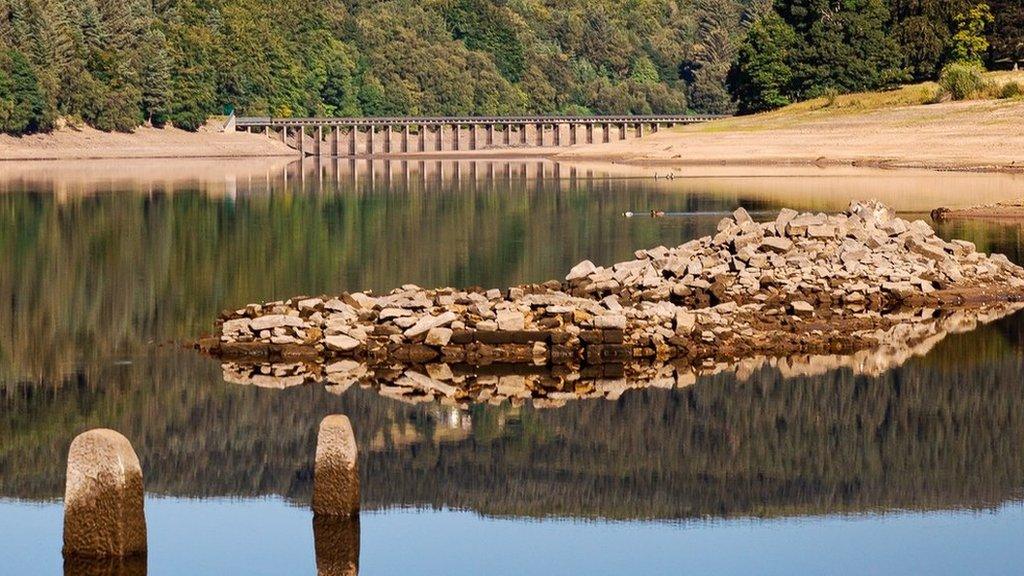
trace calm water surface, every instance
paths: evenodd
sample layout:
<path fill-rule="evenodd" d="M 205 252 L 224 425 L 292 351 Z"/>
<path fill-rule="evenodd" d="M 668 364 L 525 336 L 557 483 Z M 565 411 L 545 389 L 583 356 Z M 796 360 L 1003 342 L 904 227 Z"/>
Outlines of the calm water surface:
<path fill-rule="evenodd" d="M 1024 316 L 1013 316 L 943 340 L 893 369 L 871 374 L 848 368 L 789 378 L 773 369 L 703 377 L 691 388 L 631 390 L 615 401 L 579 401 L 555 410 L 487 404 L 464 411 L 438 405 L 405 405 L 357 387 L 337 396 L 316 385 L 277 390 L 225 384 L 218 364 L 179 346 L 210 329 L 218 311 L 255 301 L 368 288 L 381 291 L 403 284 L 500 287 L 555 278 L 584 257 L 604 264 L 628 258 L 636 248 L 678 244 L 713 231 L 722 213 L 741 205 L 766 219 L 783 206 L 836 212 L 854 198 L 881 198 L 914 219 L 937 207 L 1024 196 L 1024 177 L 907 172 L 794 170 L 753 174 L 724 169 L 700 175 L 681 170 L 672 181 L 632 169 L 533 162 L 326 163 L 321 166 L 209 161 L 0 165 L 0 574 L 61 574 L 61 507 L 67 446 L 77 433 L 99 425 L 124 432 L 138 451 L 146 478 L 150 532 L 149 574 L 303 574 L 330 573 L 330 551 L 356 539 L 361 574 L 517 573 L 1017 573 L 1024 560 Z M 350 415 L 360 444 L 364 515 L 344 532 L 315 529 L 308 509 L 317 424 L 331 412 Z M 1024 261 L 1021 224 L 975 223 L 941 226 L 939 232 Z M 622 211 L 683 213 L 671 218 L 622 218 Z"/>

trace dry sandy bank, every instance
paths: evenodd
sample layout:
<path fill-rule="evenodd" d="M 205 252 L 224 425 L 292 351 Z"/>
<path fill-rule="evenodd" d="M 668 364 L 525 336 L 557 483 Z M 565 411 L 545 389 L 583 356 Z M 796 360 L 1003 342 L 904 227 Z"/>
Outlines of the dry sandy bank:
<path fill-rule="evenodd" d="M 638 140 L 574 147 L 555 154 L 559 160 L 586 159 L 658 165 L 844 165 L 972 171 L 1024 172 L 1024 102 L 1018 101 L 974 101 L 865 110 L 833 110 L 824 105 L 735 118 L 663 131 Z"/>
<path fill-rule="evenodd" d="M 140 158 L 200 158 L 296 156 L 296 152 L 281 142 L 253 134 L 241 133 L 225 133 L 214 127 L 204 127 L 194 133 L 172 128 L 157 129 L 143 126 L 130 133 L 109 133 L 85 127 L 79 129 L 65 128 L 46 134 L 36 134 L 19 137 L 0 134 L 0 160 L 50 160 Z"/>

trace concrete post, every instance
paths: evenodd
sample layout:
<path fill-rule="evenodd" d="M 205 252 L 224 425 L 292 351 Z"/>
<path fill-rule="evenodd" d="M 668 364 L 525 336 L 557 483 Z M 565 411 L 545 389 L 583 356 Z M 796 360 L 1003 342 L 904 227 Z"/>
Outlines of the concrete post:
<path fill-rule="evenodd" d="M 287 143 L 288 127 L 286 126 L 282 126 L 279 134 L 280 140 L 283 143 Z"/>
<path fill-rule="evenodd" d="M 469 150 L 474 151 L 478 149 L 478 128 L 479 128 L 477 124 L 470 124 L 470 137 Z"/>
<path fill-rule="evenodd" d="M 553 136 L 553 145 L 556 147 L 561 146 L 561 139 L 562 125 L 558 123 L 554 123 L 552 126 Z"/>
<path fill-rule="evenodd" d="M 456 151 L 460 150 L 460 146 L 461 144 L 460 140 L 461 132 L 461 128 L 457 123 L 453 127 L 453 144 L 452 149 Z"/>
<path fill-rule="evenodd" d="M 317 576 L 357 576 L 360 551 L 360 521 L 358 516 L 352 518 L 323 516 L 314 516 L 313 523 Z"/>
<path fill-rule="evenodd" d="M 588 123 L 586 127 L 586 144 L 594 144 L 594 129 L 595 127 L 593 123 Z"/>
<path fill-rule="evenodd" d="M 403 127 L 402 138 L 402 143 L 401 150 L 404 154 L 409 152 L 410 126 L 406 123 Z"/>
<path fill-rule="evenodd" d="M 298 140 L 298 150 L 301 158 L 305 158 L 305 131 L 304 126 L 298 126 L 296 133 Z"/>
<path fill-rule="evenodd" d="M 371 124 L 368 127 L 368 142 L 366 151 L 367 155 L 373 156 L 375 152 L 375 126 Z"/>
<path fill-rule="evenodd" d="M 494 144 L 494 124 L 488 124 L 486 130 L 486 146 L 491 148 Z"/>
<path fill-rule="evenodd" d="M 511 142 L 512 124 L 506 124 L 503 126 L 504 130 L 504 144 L 507 148 L 511 146 Z"/>
<path fill-rule="evenodd" d="M 357 141 L 358 127 L 354 125 L 350 126 L 348 135 L 349 145 L 348 155 L 353 156 L 357 155 L 357 149 L 358 143 Z"/>
<path fill-rule="evenodd" d="M 545 143 L 544 135 L 545 129 L 544 124 L 536 124 L 537 134 L 537 146 L 543 147 Z"/>
<path fill-rule="evenodd" d="M 81 434 L 72 441 L 68 457 L 64 508 L 63 551 L 65 556 L 104 557 L 122 557 L 145 554 L 147 547 L 143 478 L 139 460 L 129 441 L 116 431 L 105 429 L 94 429 Z"/>
<path fill-rule="evenodd" d="M 610 143 L 610 126 L 608 123 L 604 123 L 602 129 L 603 135 L 602 137 L 603 143 Z"/>
<path fill-rule="evenodd" d="M 316 127 L 316 140 L 314 144 L 314 152 L 318 159 L 321 155 L 321 150 L 323 139 L 323 129 L 321 124 Z"/>
<path fill-rule="evenodd" d="M 392 151 L 393 127 L 390 124 L 385 127 L 385 143 L 384 150 L 385 154 L 390 154 Z"/>
<path fill-rule="evenodd" d="M 520 144 L 524 146 L 527 145 L 527 131 L 528 125 L 523 123 L 520 127 Z"/>
<path fill-rule="evenodd" d="M 644 136 L 644 124 L 645 123 L 641 122 L 637 124 L 636 132 L 636 136 L 639 138 L 643 138 Z"/>
<path fill-rule="evenodd" d="M 360 504 L 360 492 L 358 470 L 358 451 L 353 431 L 349 419 L 342 415 L 329 415 L 320 423 L 315 461 L 312 506 L 315 515 L 350 517 L 358 515 Z"/>
<path fill-rule="evenodd" d="M 619 140 L 626 140 L 627 138 L 627 132 L 628 128 L 627 123 L 626 124 L 625 122 L 621 124 L 619 132 Z"/>

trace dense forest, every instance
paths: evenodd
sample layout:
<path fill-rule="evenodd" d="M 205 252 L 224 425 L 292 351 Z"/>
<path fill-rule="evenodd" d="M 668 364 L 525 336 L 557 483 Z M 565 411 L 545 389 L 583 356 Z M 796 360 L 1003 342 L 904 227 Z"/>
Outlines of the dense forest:
<path fill-rule="evenodd" d="M 129 131 L 144 123 L 197 129 L 208 116 L 233 109 L 248 115 L 432 115 L 661 113 L 754 111 L 825 93 L 880 88 L 915 79 L 934 78 L 946 62 L 967 58 L 1002 64 L 1024 58 L 1024 8 L 1018 0 L 681 0 L 226 0 L 0 0 L 0 132 L 17 133 L 47 131 L 62 121 L 88 124 L 103 130 Z"/>

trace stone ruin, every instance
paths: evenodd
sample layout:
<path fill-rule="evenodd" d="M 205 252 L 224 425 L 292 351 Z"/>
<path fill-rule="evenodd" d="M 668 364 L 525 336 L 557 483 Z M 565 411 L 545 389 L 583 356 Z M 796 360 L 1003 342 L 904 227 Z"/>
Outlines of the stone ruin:
<path fill-rule="evenodd" d="M 364 292 L 254 304 L 221 315 L 216 335 L 198 342 L 200 350 L 226 361 L 226 379 L 237 381 L 265 376 L 305 380 L 362 370 L 385 375 L 392 366 L 491 366 L 549 368 L 561 372 L 621 377 L 627 364 L 700 367 L 760 357 L 778 358 L 799 355 L 846 355 L 880 346 L 901 326 L 967 309 L 1005 308 L 1004 304 L 1024 301 L 1024 270 L 1001 255 L 983 255 L 970 241 L 943 241 L 926 222 L 901 220 L 890 208 L 876 202 L 854 202 L 843 214 L 801 214 L 784 208 L 773 221 L 756 223 L 742 207 L 719 223 L 716 234 L 677 246 L 638 250 L 633 260 L 602 267 L 586 260 L 572 268 L 564 280 L 489 290 L 425 289 L 409 284 L 380 296 Z M 406 375 L 400 387 L 431 391 L 432 395 L 460 398 L 461 383 L 437 377 L 437 369 Z M 262 372 L 266 366 L 318 366 L 312 370 Z"/>

